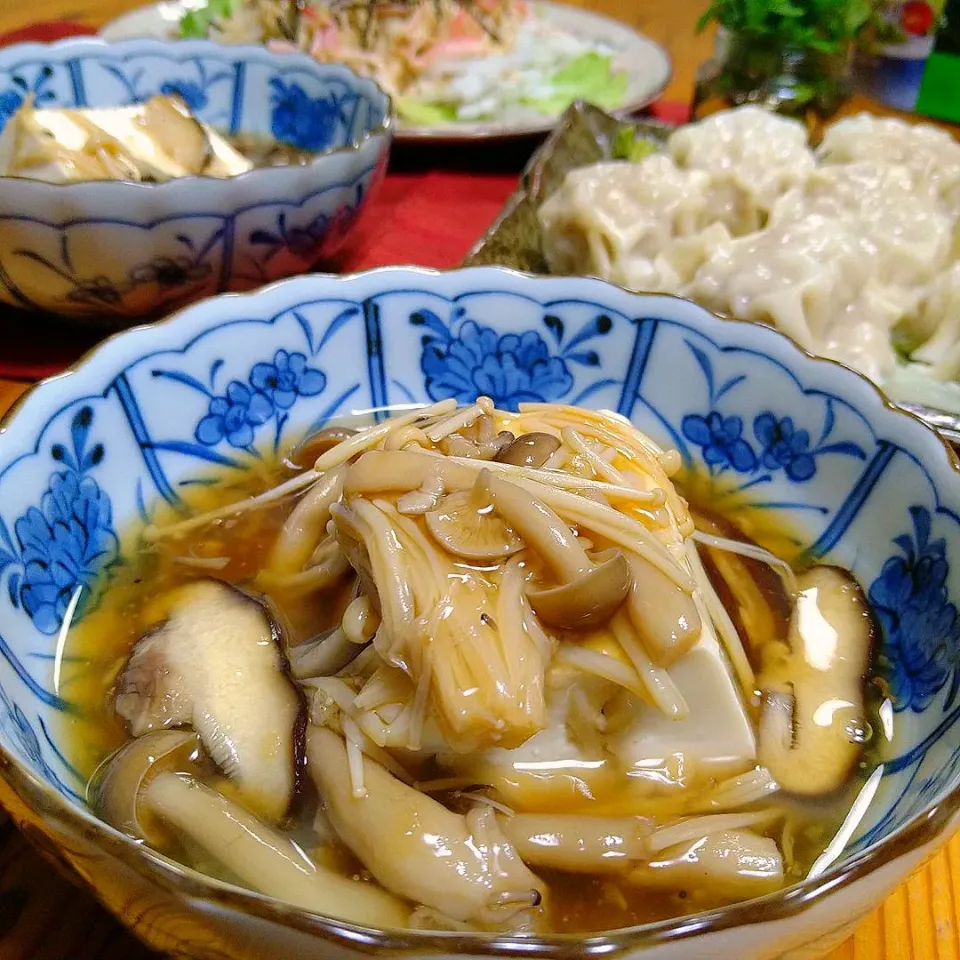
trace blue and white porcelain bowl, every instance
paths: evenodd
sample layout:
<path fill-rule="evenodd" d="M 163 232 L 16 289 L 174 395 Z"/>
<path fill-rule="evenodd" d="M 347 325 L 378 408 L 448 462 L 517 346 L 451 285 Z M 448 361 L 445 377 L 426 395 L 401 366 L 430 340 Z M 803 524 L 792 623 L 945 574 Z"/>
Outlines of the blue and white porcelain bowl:
<path fill-rule="evenodd" d="M 592 279 L 530 277 L 491 267 L 446 273 L 395 268 L 350 277 L 304 276 L 250 294 L 209 299 L 161 324 L 115 336 L 71 373 L 41 384 L 7 417 L 0 439 L 0 798 L 32 840 L 65 865 L 153 947 L 185 958 L 351 958 L 369 955 L 500 957 L 598 955 L 656 960 L 806 960 L 833 946 L 959 824 L 960 790 L 960 466 L 935 433 L 889 404 L 867 380 L 831 362 L 812 358 L 770 328 L 720 321 L 689 301 L 626 291 Z M 560 401 L 620 411 L 662 443 L 677 447 L 697 481 L 725 494 L 754 523 L 771 518 L 794 533 L 803 555 L 851 569 L 870 597 L 884 636 L 879 665 L 897 705 L 883 766 L 870 782 L 875 795 L 863 819 L 845 824 L 843 856 L 821 875 L 778 894 L 714 912 L 577 942 L 561 937 L 539 939 L 414 932 L 394 936 L 337 923 L 206 878 L 138 845 L 96 820 L 83 803 L 84 785 L 70 766 L 64 741 L 69 691 L 60 689 L 57 654 L 65 611 L 79 584 L 107 583 L 125 561 L 124 532 L 147 519 L 160 500 L 176 504 L 187 487 L 215 471 L 228 478 L 249 467 L 255 454 L 291 444 L 335 415 L 453 397 L 467 403 L 483 392 L 507 408 L 521 401 Z"/>
<path fill-rule="evenodd" d="M 305 55 L 277 54 L 253 46 L 225 46 L 205 41 L 160 42 L 147 39 L 110 44 L 98 39 L 73 39 L 49 45 L 21 44 L 0 50 L 0 128 L 31 94 L 39 107 L 106 107 L 139 103 L 158 93 L 178 92 L 199 118 L 222 132 L 264 135 L 318 155 L 308 166 L 263 167 L 233 178 L 188 177 L 155 184 L 113 181 L 57 185 L 14 177 L 0 177 L 0 302 L 32 310 L 39 309 L 122 328 L 137 318 L 162 315 L 174 308 L 218 292 L 247 289 L 306 270 L 338 253 L 385 170 L 393 133 L 391 100 L 375 83 L 340 65 L 322 64 Z"/>

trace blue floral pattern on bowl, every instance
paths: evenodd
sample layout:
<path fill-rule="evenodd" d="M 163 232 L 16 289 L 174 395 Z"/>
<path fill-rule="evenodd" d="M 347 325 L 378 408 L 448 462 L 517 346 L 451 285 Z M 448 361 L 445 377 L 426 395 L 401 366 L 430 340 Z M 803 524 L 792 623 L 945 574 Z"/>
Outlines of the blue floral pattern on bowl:
<path fill-rule="evenodd" d="M 954 703 L 960 690 L 960 618 L 947 586 L 949 567 L 945 538 L 931 539 L 932 516 L 924 506 L 910 509 L 914 531 L 894 538 L 898 552 L 886 561 L 878 578 L 871 584 L 868 596 L 885 636 L 884 661 L 895 710 L 922 713 L 950 682 L 943 708 L 949 709 Z"/>
<path fill-rule="evenodd" d="M 265 136 L 318 155 L 309 165 L 261 168 L 230 179 L 188 178 L 150 186 L 114 182 L 54 185 L 0 177 L 0 301 L 28 309 L 43 309 L 121 327 L 144 315 L 158 315 L 218 291 L 252 288 L 334 258 L 346 241 L 370 194 L 383 177 L 392 134 L 390 100 L 375 84 L 338 65 L 318 63 L 308 56 L 197 41 L 166 43 L 144 40 L 109 44 L 85 38 L 52 44 L 13 46 L 0 51 L 0 130 L 29 95 L 42 106 L 98 107 L 139 103 L 159 93 L 180 95 L 202 120 L 225 132 Z"/>
<path fill-rule="evenodd" d="M 103 443 L 87 445 L 94 413 L 86 405 L 74 415 L 71 424 L 71 450 L 62 444 L 54 444 L 50 451 L 51 459 L 65 468 L 53 473 L 37 507 L 33 505 L 14 522 L 15 543 L 4 523 L 0 520 L 0 574 L 12 567 L 7 580 L 7 592 L 14 608 L 23 608 L 41 634 L 52 636 L 58 632 L 68 608 L 82 597 L 86 606 L 90 594 L 102 586 L 104 573 L 118 559 L 118 539 L 113 527 L 111 502 L 92 475 L 105 459 Z"/>
<path fill-rule="evenodd" d="M 719 321 L 686 300 L 632 294 L 591 279 L 526 277 L 490 268 L 449 273 L 388 269 L 350 278 L 302 277 L 243 298 L 218 298 L 192 308 L 168 324 L 142 329 L 108 343 L 73 376 L 49 382 L 28 399 L 0 437 L 0 747 L 70 803 L 84 787 L 64 757 L 62 716 L 71 704 L 54 679 L 56 636 L 75 595 L 135 548 L 116 533 L 150 519 L 157 501 L 180 505 L 185 491 L 218 475 L 231 479 L 336 416 L 451 397 L 465 403 L 484 391 L 505 406 L 547 400 L 615 410 L 682 455 L 690 475 L 758 522 L 769 516 L 793 532 L 799 557 L 849 568 L 867 590 L 880 627 L 879 667 L 897 720 L 883 749 L 874 802 L 847 849 L 850 856 L 890 835 L 960 784 L 960 483 L 939 439 L 915 421 L 887 406 L 871 384 L 837 366 L 807 357 L 771 329 Z"/>

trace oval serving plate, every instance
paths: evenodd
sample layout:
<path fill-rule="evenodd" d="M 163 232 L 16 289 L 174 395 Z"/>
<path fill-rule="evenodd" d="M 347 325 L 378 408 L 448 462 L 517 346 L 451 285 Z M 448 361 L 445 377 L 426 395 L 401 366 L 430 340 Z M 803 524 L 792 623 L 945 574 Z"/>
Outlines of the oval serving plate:
<path fill-rule="evenodd" d="M 628 83 L 624 106 L 615 112 L 617 116 L 626 117 L 636 113 L 656 100 L 663 93 L 672 75 L 671 59 L 663 47 L 625 24 L 595 12 L 545 0 L 534 0 L 534 14 L 567 33 L 611 48 L 619 68 L 627 73 Z M 441 143 L 512 139 L 546 134 L 555 127 L 561 114 L 546 115 L 529 108 L 511 108 L 494 119 L 471 123 L 463 122 L 440 125 L 416 126 L 397 121 L 396 139 L 400 142 Z M 177 36 L 180 18 L 189 11 L 206 5 L 204 0 L 165 0 L 130 11 L 106 24 L 99 34 L 109 41 L 146 37 L 171 40 Z M 445 69 L 468 71 L 473 60 L 465 60 L 446 65 Z"/>
<path fill-rule="evenodd" d="M 545 274 L 550 272 L 542 252 L 540 223 L 537 214 L 539 207 L 561 184 L 567 173 L 576 168 L 612 159 L 616 137 L 627 127 L 632 128 L 638 138 L 646 139 L 660 147 L 675 127 L 650 120 L 626 121 L 589 104 L 577 103 L 568 109 L 553 132 L 532 156 L 521 178 L 519 187 L 506 203 L 497 219 L 473 247 L 462 266 L 502 265 L 528 272 Z M 960 415 L 923 404 L 899 399 L 893 402 L 941 433 L 960 452 Z"/>

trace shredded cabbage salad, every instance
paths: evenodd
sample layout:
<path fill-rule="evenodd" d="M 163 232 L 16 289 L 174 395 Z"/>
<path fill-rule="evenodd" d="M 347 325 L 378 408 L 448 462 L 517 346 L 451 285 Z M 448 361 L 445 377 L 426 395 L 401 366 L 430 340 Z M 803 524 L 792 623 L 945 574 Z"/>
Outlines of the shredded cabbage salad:
<path fill-rule="evenodd" d="M 522 115 L 556 116 L 578 98 L 612 110 L 626 104 L 628 78 L 611 47 L 573 35 L 525 0 L 311 0 L 209 0 L 205 6 L 187 13 L 179 23 L 182 37 L 210 37 L 226 42 L 269 44 L 274 49 L 300 49 L 325 62 L 341 62 L 377 80 L 395 99 L 398 115 L 408 125 L 427 126 L 494 121 Z"/>

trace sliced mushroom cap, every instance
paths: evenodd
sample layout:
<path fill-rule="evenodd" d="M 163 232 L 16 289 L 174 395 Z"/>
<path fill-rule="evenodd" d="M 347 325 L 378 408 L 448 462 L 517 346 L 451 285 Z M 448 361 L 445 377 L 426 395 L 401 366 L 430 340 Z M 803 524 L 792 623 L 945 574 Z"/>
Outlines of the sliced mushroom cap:
<path fill-rule="evenodd" d="M 252 889 L 307 910 L 368 927 L 393 929 L 406 927 L 410 909 L 398 899 L 371 884 L 348 879 L 314 862 L 294 842 L 258 820 L 242 807 L 191 777 L 162 772 L 144 788 L 142 801 L 150 812 L 175 828 L 221 863 Z"/>
<path fill-rule="evenodd" d="M 502 560 L 522 550 L 524 542 L 509 525 L 495 512 L 487 499 L 473 491 L 463 491 L 447 495 L 436 509 L 425 514 L 426 525 L 433 538 L 450 553 L 468 560 L 486 562 Z"/>
<path fill-rule="evenodd" d="M 539 468 L 544 464 L 561 445 L 561 440 L 552 435 L 539 432 L 532 432 L 520 436 L 498 454 L 495 459 L 499 462 L 522 467 Z"/>
<path fill-rule="evenodd" d="M 863 745 L 862 729 L 865 721 L 864 685 L 873 646 L 873 620 L 860 587 L 847 574 L 833 567 L 815 567 L 798 577 L 798 594 L 788 636 L 789 652 L 781 660 L 767 665 L 758 680 L 764 698 L 758 740 L 758 759 L 785 791 L 803 795 L 823 795 L 842 787 L 859 758 Z"/>
<path fill-rule="evenodd" d="M 91 785 L 90 798 L 95 811 L 106 823 L 137 839 L 151 840 L 148 831 L 140 819 L 138 808 L 142 791 L 148 780 L 159 773 L 185 771 L 198 768 L 200 740 L 194 732 L 174 730 L 160 730 L 129 741 L 118 751 L 105 761 Z"/>
<path fill-rule="evenodd" d="M 180 96 L 159 95 L 152 97 L 144 104 L 140 123 L 153 142 L 188 174 L 199 174 L 205 170 L 212 156 L 212 146 L 206 130 L 192 115 Z"/>
<path fill-rule="evenodd" d="M 577 630 L 596 626 L 608 621 L 625 600 L 631 588 L 632 579 L 628 562 L 620 550 L 612 549 L 586 556 L 594 563 L 566 584 L 544 589 L 527 591 L 527 596 L 538 617 L 549 625 L 559 628 Z"/>
<path fill-rule="evenodd" d="M 590 557 L 569 527 L 551 508 L 522 488 L 484 470 L 479 482 L 484 484 L 496 510 L 538 554 L 560 583 L 555 587 L 528 590 L 527 597 L 539 617 L 547 624 L 564 629 L 583 629 L 606 622 L 626 599 L 632 583 L 629 565 L 620 550 L 609 550 Z"/>
<path fill-rule="evenodd" d="M 457 920 L 470 921 L 486 928 L 517 925 L 517 903 L 536 908 L 546 890 L 540 880 L 524 865 L 498 825 L 490 809 L 478 824 L 448 810 L 442 804 L 393 777 L 385 768 L 366 757 L 361 761 L 365 797 L 355 798 L 351 786 L 351 769 L 344 740 L 328 729 L 310 725 L 307 736 L 308 771 L 313 778 L 337 834 L 381 884 L 388 889 L 433 908 Z"/>
<path fill-rule="evenodd" d="M 280 644 L 279 629 L 263 605 L 223 582 L 205 579 L 178 589 L 171 596 L 171 613 L 167 620 L 137 643 L 119 681 L 116 707 L 118 714 L 129 722 L 133 736 L 168 727 L 192 724 L 213 760 L 236 784 L 243 799 L 257 814 L 275 823 L 286 815 L 294 794 L 300 765 L 305 714 L 301 697 L 287 675 Z"/>

